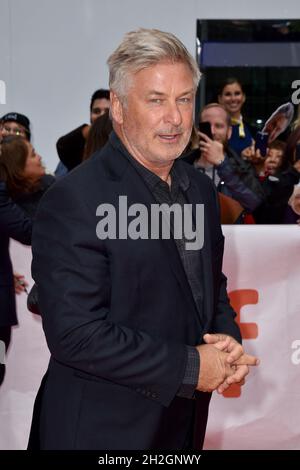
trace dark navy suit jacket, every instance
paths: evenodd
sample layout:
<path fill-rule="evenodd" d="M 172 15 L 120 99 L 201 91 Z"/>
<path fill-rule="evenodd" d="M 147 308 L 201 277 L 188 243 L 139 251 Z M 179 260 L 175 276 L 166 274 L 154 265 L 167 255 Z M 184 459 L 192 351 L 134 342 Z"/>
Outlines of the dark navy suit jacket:
<path fill-rule="evenodd" d="M 23 212 L 9 197 L 4 182 L 0 181 L 0 327 L 13 325 L 17 324 L 13 275 L 12 267 L 9 252 L 9 239 L 10 237 L 24 244 L 29 245 L 31 244 L 32 221 Z"/>
<path fill-rule="evenodd" d="M 198 315 L 192 295 L 174 240 L 133 240 L 129 239 L 99 240 L 96 235 L 96 226 L 99 219 L 96 215 L 97 205 L 108 202 L 117 208 L 119 195 L 127 195 L 129 205 L 140 202 L 148 207 L 156 201 L 140 176 L 124 155 L 124 148 L 113 132 L 108 144 L 99 152 L 52 187 L 41 202 L 33 232 L 33 276 L 38 285 L 40 306 L 45 334 L 52 357 L 38 397 L 34 414 L 32 436 L 38 435 L 40 449 L 184 449 L 188 431 L 193 423 L 195 406 L 200 410 L 200 427 L 205 430 L 209 394 L 197 393 L 197 400 L 186 399 L 175 396 L 183 380 L 187 358 L 186 346 L 201 344 L 204 332 L 225 332 L 240 340 L 240 334 L 226 292 L 226 278 L 222 275 L 223 237 L 220 226 L 216 192 L 210 180 L 183 162 L 191 183 L 185 195 L 191 204 L 203 203 L 205 207 L 205 242 L 201 252 L 203 268 L 204 314 L 200 330 Z"/>

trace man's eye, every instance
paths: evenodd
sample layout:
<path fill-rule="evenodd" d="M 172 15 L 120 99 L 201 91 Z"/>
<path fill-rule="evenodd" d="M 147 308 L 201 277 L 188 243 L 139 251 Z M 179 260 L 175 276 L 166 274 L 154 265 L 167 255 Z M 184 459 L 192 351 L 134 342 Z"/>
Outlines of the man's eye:
<path fill-rule="evenodd" d="M 164 101 L 163 100 L 158 98 L 153 98 L 155 99 L 151 99 L 150 102 L 156 104 L 160 104 Z"/>
<path fill-rule="evenodd" d="M 187 97 L 182 97 L 184 98 L 180 98 L 179 101 L 179 102 L 184 103 L 189 103 L 191 102 L 191 98 Z"/>

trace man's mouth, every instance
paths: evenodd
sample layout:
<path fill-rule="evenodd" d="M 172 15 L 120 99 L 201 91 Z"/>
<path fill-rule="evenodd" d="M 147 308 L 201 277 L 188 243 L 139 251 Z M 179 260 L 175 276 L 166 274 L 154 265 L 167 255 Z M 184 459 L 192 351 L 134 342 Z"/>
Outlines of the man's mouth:
<path fill-rule="evenodd" d="M 158 134 L 159 138 L 164 141 L 173 143 L 178 141 L 181 135 L 182 134 L 179 133 L 175 134 Z"/>

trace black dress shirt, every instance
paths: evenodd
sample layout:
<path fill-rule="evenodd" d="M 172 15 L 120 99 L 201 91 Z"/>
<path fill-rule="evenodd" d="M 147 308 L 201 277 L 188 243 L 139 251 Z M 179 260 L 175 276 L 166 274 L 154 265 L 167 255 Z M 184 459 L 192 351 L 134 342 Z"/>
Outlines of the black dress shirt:
<path fill-rule="evenodd" d="M 171 181 L 170 186 L 164 181 L 133 158 L 119 140 L 117 136 L 113 133 L 111 137 L 114 141 L 121 148 L 122 152 L 137 171 L 144 181 L 158 203 L 170 206 L 175 203 L 179 204 L 183 211 L 183 206 L 188 203 L 185 193 L 190 184 L 188 174 L 184 171 L 179 172 L 175 161 L 170 171 Z M 203 291 L 201 258 L 198 250 L 187 250 L 185 245 L 187 241 L 183 233 L 183 238 L 173 238 L 179 254 L 199 314 L 201 319 L 203 308 Z M 198 383 L 200 364 L 200 359 L 198 351 L 193 347 L 187 345 L 187 359 L 186 368 L 182 384 L 177 395 L 186 398 L 193 398 L 196 387 Z M 170 218 L 171 222 L 170 232 L 174 236 L 174 219 Z"/>

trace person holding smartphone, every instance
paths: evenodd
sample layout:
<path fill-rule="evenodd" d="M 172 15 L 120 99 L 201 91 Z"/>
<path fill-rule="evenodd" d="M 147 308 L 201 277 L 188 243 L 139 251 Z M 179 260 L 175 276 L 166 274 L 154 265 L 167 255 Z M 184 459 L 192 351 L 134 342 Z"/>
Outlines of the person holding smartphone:
<path fill-rule="evenodd" d="M 207 174 L 213 181 L 219 192 L 238 201 L 247 212 L 251 212 L 263 202 L 263 192 L 252 165 L 242 159 L 228 144 L 232 131 L 230 122 L 230 117 L 223 106 L 217 103 L 212 103 L 205 106 L 200 113 L 199 124 L 199 148 L 188 154 L 184 157 L 186 161 L 201 171 Z"/>

